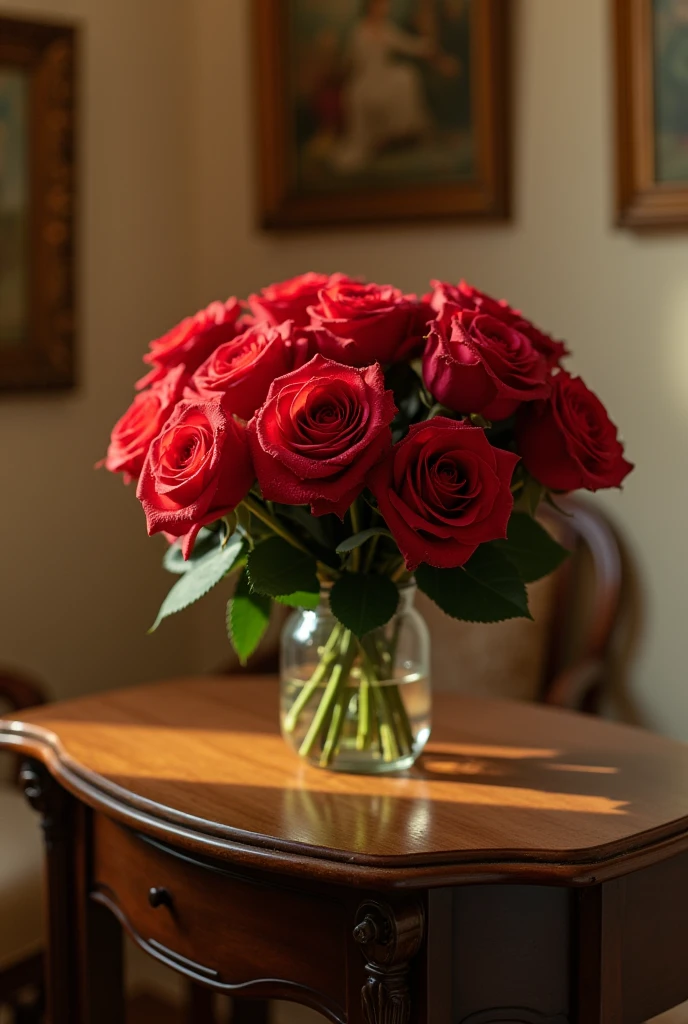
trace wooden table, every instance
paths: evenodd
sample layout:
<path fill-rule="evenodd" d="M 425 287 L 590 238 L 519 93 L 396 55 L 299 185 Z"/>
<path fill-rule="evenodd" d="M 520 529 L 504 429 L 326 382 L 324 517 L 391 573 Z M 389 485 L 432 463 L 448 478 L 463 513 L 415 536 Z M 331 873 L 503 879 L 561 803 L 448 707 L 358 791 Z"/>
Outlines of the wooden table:
<path fill-rule="evenodd" d="M 243 998 L 288 998 L 315 1008 L 332 1021 L 371 1024 L 566 1024 L 634 1024 L 688 999 L 688 747 L 637 730 L 529 705 L 445 696 L 436 698 L 434 738 L 422 763 L 403 777 L 346 776 L 317 770 L 300 763 L 277 735 L 277 688 L 273 681 L 203 678 L 136 688 L 54 705 L 0 722 L 0 745 L 26 756 L 22 776 L 28 798 L 41 815 L 45 835 L 49 909 L 49 1024 L 122 1024 L 121 926 L 152 956 L 204 986 Z"/>

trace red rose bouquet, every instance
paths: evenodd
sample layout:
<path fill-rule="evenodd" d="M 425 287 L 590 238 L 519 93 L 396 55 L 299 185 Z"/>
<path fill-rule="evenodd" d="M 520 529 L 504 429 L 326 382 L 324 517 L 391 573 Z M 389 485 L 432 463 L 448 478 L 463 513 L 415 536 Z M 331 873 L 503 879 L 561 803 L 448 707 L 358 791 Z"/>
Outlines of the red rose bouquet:
<path fill-rule="evenodd" d="M 131 406 L 115 426 L 104 466 L 136 484 L 150 534 L 162 532 L 170 543 L 163 564 L 178 576 L 154 624 L 196 601 L 229 576 L 237 578 L 226 616 L 230 638 L 243 662 L 254 652 L 267 626 L 272 602 L 313 611 L 326 595 L 330 627 L 314 648 L 283 718 L 284 732 L 298 735 L 300 753 L 330 765 L 340 752 L 346 713 L 355 708 L 355 749 L 373 751 L 381 767 L 411 762 L 422 746 L 396 681 L 401 673 L 398 629 L 388 627 L 397 614 L 401 591 L 413 582 L 451 617 L 483 623 L 529 615 L 526 584 L 554 570 L 567 554 L 535 519 L 539 501 L 555 501 L 556 492 L 619 486 L 632 468 L 602 402 L 561 364 L 568 350 L 507 305 L 467 285 L 436 282 L 424 298 L 338 275 L 309 274 L 266 288 L 244 301 L 215 302 L 150 345 L 149 369 Z"/>

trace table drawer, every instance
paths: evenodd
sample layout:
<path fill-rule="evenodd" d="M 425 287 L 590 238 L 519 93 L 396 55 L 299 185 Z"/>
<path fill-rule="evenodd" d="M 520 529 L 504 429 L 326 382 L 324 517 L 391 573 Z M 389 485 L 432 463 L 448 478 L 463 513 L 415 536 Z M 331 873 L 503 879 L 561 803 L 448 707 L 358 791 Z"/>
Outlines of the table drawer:
<path fill-rule="evenodd" d="M 251 878 L 224 868 L 195 861 L 163 845 L 144 838 L 100 815 L 93 816 L 93 898 L 109 905 L 138 943 L 177 970 L 228 991 L 243 987 L 249 995 L 259 996 L 261 979 L 284 979 L 284 998 L 311 992 L 308 1002 L 319 1008 L 340 1011 L 345 1004 L 347 915 L 344 906 L 326 894 Z"/>

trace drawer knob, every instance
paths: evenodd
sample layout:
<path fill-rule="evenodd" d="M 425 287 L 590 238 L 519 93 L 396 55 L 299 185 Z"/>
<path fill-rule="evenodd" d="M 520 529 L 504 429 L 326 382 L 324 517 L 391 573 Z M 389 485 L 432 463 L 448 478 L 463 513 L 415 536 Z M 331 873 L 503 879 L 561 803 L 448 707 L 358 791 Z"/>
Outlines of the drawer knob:
<path fill-rule="evenodd" d="M 172 896 L 166 888 L 162 887 L 150 887 L 148 895 L 149 904 L 156 909 L 162 906 L 172 907 Z"/>

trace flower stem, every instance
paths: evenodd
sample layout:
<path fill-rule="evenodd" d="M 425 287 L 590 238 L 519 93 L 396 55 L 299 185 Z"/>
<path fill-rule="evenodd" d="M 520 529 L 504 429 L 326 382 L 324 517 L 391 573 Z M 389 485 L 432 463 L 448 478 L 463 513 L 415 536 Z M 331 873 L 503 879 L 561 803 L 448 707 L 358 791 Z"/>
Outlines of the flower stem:
<path fill-rule="evenodd" d="M 399 756 L 399 748 L 392 718 L 383 693 L 383 687 L 376 685 L 373 689 L 374 698 L 378 713 L 383 759 L 386 763 L 393 761 Z"/>
<path fill-rule="evenodd" d="M 284 730 L 291 733 L 295 728 L 301 713 L 324 679 L 337 656 L 336 648 L 341 634 L 341 626 L 337 622 L 323 650 L 319 663 L 308 681 L 304 685 L 284 721 Z"/>
<path fill-rule="evenodd" d="M 392 581 L 396 583 L 400 581 L 403 576 L 407 573 L 406 563 L 403 560 L 398 567 L 393 573 L 391 577 Z"/>
<path fill-rule="evenodd" d="M 349 630 L 345 630 L 340 643 L 339 658 L 334 667 L 322 698 L 306 735 L 299 750 L 299 756 L 308 757 L 339 694 L 340 687 L 346 685 L 355 654 L 355 646 L 352 642 L 352 635 Z"/>
<path fill-rule="evenodd" d="M 271 515 L 269 511 L 261 506 L 258 501 L 248 495 L 241 504 L 257 518 L 270 528 L 272 531 L 297 549 L 306 554 L 310 554 L 307 547 L 284 526 L 279 521 L 275 516 Z"/>
<path fill-rule="evenodd" d="M 355 499 L 350 507 L 350 513 L 352 532 L 354 536 L 360 532 L 360 521 L 358 505 L 358 499 Z M 354 572 L 358 572 L 360 568 L 361 552 L 360 547 L 355 547 L 352 552 L 352 568 Z"/>
<path fill-rule="evenodd" d="M 358 721 L 357 726 L 356 749 L 361 752 L 366 749 L 370 739 L 371 727 L 370 704 L 370 683 L 367 676 L 363 676 L 360 681 L 359 687 L 358 706 Z"/>
<path fill-rule="evenodd" d="M 328 732 L 320 759 L 320 767 L 327 767 L 331 762 L 337 751 L 340 737 L 346 714 L 347 708 L 351 699 L 351 690 L 344 684 L 340 690 L 332 715 Z"/>
<path fill-rule="evenodd" d="M 380 538 L 380 534 L 375 534 L 371 539 L 368 545 L 364 566 L 364 571 L 365 573 L 369 572 L 372 566 L 374 559 L 378 542 Z"/>
<path fill-rule="evenodd" d="M 414 740 L 412 729 L 404 703 L 398 685 L 395 684 L 385 688 L 388 703 L 394 720 L 397 726 L 398 734 L 410 754 L 413 750 Z"/>

